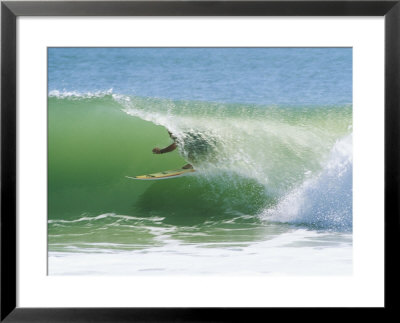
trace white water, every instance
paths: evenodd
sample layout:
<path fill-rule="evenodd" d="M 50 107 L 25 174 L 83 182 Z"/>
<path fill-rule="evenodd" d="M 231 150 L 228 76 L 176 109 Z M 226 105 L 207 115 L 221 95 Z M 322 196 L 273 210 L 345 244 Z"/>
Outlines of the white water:
<path fill-rule="evenodd" d="M 352 169 L 353 165 L 352 152 L 352 135 L 349 135 L 344 138 L 336 142 L 321 172 L 311 177 L 300 186 L 293 190 L 283 197 L 276 207 L 264 211 L 262 217 L 270 221 L 305 224 L 311 225 L 322 228 L 343 231 L 352 231 Z"/>
<path fill-rule="evenodd" d="M 89 252 L 85 253 L 80 250 L 71 250 L 71 252 L 49 252 L 49 275 L 56 275 L 200 275 L 326 275 L 352 275 L 352 234 L 326 233 L 298 229 L 279 235 L 272 239 L 248 244 L 233 243 L 229 246 L 226 242 L 222 243 L 212 243 L 200 245 L 182 244 L 166 235 L 160 237 L 165 244 L 164 246 L 132 251 L 118 251 L 106 249 L 101 245 L 97 246 L 93 245 Z"/>

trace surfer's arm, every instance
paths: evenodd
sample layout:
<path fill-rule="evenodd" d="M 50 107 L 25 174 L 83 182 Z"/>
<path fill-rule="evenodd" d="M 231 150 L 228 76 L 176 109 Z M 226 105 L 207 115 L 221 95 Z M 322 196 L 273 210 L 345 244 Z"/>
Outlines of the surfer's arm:
<path fill-rule="evenodd" d="M 172 143 L 172 144 L 162 149 L 161 149 L 157 147 L 152 150 L 154 154 L 161 154 L 165 153 L 170 152 L 176 149 L 177 147 L 176 143 Z"/>

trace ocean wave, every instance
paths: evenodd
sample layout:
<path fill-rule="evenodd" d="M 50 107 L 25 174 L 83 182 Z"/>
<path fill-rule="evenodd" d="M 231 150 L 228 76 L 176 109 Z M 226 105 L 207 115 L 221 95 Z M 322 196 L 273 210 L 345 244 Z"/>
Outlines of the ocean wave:
<path fill-rule="evenodd" d="M 269 220 L 293 223 L 301 223 L 323 227 L 351 228 L 351 185 L 352 169 L 351 154 L 352 106 L 311 107 L 262 107 L 258 105 L 220 104 L 204 102 L 175 101 L 162 99 L 128 96 L 107 90 L 93 93 L 50 92 L 49 111 L 49 204 L 51 222 L 60 215 L 68 217 L 76 213 L 102 214 L 119 214 L 152 216 L 187 221 L 186 213 L 192 213 L 192 222 L 203 221 L 216 215 L 230 217 L 263 215 Z M 195 176 L 181 178 L 174 181 L 161 181 L 154 183 L 127 180 L 125 176 L 139 175 L 179 167 L 191 162 L 197 171 Z M 176 137 L 179 149 L 173 153 L 156 156 L 151 151 L 154 146 L 165 147 L 173 142 L 166 132 L 167 128 Z M 210 148 L 205 156 L 192 156 L 190 138 L 198 138 Z M 71 221 L 92 221 L 97 218 L 75 217 Z"/>

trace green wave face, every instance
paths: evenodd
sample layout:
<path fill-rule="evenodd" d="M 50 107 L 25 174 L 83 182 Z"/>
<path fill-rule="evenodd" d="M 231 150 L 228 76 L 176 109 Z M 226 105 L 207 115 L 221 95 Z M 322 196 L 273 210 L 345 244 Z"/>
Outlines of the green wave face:
<path fill-rule="evenodd" d="M 93 215 L 111 213 L 143 217 L 160 216 L 165 217 L 164 222 L 192 224 L 210 219 L 228 218 L 234 215 L 254 215 L 266 208 L 273 207 L 281 197 L 323 168 L 332 148 L 337 141 L 351 132 L 352 110 L 350 106 L 340 107 L 267 107 L 244 105 L 226 105 L 201 102 L 179 102 L 160 99 L 150 99 L 107 94 L 90 97 L 69 96 L 49 97 L 48 108 L 48 195 L 49 219 L 77 219 L 86 214 Z M 194 175 L 161 181 L 135 181 L 125 177 L 178 168 L 190 162 L 197 171 Z M 190 138 L 193 134 L 208 144 L 212 153 L 194 157 L 190 147 Z M 176 136 L 179 149 L 166 154 L 154 155 L 151 148 L 157 147 L 164 148 L 173 142 L 165 129 L 169 129 Z"/>

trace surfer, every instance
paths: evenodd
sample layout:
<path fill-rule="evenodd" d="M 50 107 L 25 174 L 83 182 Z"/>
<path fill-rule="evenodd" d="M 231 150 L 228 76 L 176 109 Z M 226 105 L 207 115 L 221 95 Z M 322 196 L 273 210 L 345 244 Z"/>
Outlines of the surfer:
<path fill-rule="evenodd" d="M 171 152 L 175 150 L 178 147 L 176 143 L 177 138 L 169 131 L 167 130 L 170 137 L 170 138 L 174 140 L 174 142 L 170 145 L 162 149 L 161 149 L 157 147 L 153 148 L 152 152 L 155 154 L 161 154 Z M 181 168 L 184 169 L 193 169 L 193 167 L 192 165 L 188 163 Z"/>

